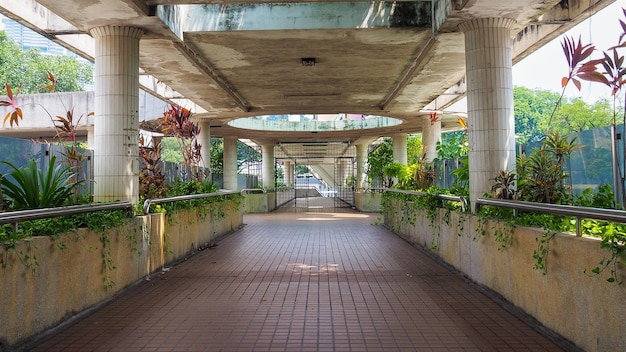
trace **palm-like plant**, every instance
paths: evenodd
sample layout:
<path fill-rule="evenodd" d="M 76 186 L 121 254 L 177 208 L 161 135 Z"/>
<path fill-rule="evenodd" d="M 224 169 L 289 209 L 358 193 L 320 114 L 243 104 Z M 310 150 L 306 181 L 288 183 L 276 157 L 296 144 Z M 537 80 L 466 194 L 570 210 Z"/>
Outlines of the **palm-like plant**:
<path fill-rule="evenodd" d="M 18 168 L 9 162 L 1 161 L 13 170 L 7 175 L 10 177 L 3 176 L 0 181 L 1 187 L 5 197 L 11 198 L 14 210 L 55 207 L 66 204 L 71 198 L 73 190 L 82 182 L 71 182 L 73 176 L 70 172 L 70 167 L 64 167 L 61 165 L 56 165 L 56 157 L 53 155 L 45 173 L 37 167 L 35 160 L 30 160 L 26 167 Z"/>

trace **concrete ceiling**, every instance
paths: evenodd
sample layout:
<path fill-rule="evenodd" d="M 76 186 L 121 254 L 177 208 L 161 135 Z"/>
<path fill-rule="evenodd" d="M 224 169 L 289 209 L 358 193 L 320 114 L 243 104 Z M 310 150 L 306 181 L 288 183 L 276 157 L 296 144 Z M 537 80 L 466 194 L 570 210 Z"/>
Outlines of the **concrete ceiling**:
<path fill-rule="evenodd" d="M 432 110 L 441 110 L 463 96 L 465 92 L 464 37 L 457 27 L 460 22 L 479 17 L 508 17 L 518 21 L 512 34 L 515 62 L 613 1 L 611 0 L 520 0 L 512 1 L 490 0 L 453 0 L 390 2 L 287 1 L 280 3 L 253 0 L 243 3 L 226 0 L 23 0 L 0 0 L 0 11 L 68 47 L 89 56 L 89 49 L 77 48 L 71 36 L 85 35 L 94 27 L 108 25 L 134 26 L 143 28 L 145 33 L 140 42 L 140 66 L 143 71 L 197 105 L 196 118 L 210 120 L 212 136 L 238 136 L 262 143 L 276 142 L 352 141 L 397 133 L 420 133 L 422 117 Z M 302 114 L 339 113 L 369 114 L 400 118 L 404 123 L 394 127 L 347 132 L 276 132 L 241 130 L 228 126 L 228 121 L 240 117 L 290 113 Z M 16 10 L 16 6 L 31 6 L 37 18 L 47 18 L 43 24 L 28 18 L 24 9 Z M 443 130 L 458 128 L 455 115 L 446 115 L 443 121 Z M 301 58 L 315 58 L 315 66 L 304 66 Z"/>

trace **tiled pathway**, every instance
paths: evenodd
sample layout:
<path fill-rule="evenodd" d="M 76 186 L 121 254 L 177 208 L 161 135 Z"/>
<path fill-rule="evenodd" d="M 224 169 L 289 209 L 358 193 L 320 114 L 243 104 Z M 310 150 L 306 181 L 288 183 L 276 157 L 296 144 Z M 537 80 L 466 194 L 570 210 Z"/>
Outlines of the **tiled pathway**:
<path fill-rule="evenodd" d="M 245 217 L 246 227 L 222 240 L 217 247 L 200 252 L 187 261 L 125 293 L 36 347 L 35 351 L 398 351 L 562 351 L 559 347 L 491 300 L 475 287 L 380 226 L 374 226 L 376 215 L 356 213 L 279 212 Z"/>

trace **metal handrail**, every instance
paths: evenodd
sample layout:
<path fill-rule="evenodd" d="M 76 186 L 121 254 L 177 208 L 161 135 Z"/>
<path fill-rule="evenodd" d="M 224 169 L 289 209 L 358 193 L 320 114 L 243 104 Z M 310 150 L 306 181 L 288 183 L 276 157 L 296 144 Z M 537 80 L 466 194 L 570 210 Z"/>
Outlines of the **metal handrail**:
<path fill-rule="evenodd" d="M 467 199 L 461 196 L 457 196 L 441 194 L 437 194 L 436 196 L 441 199 L 445 200 L 458 202 L 461 204 L 461 208 L 462 212 L 466 212 L 468 208 L 468 203 Z M 385 191 L 391 192 L 407 194 L 421 196 L 433 195 L 428 193 L 424 192 L 393 189 L 388 189 Z"/>
<path fill-rule="evenodd" d="M 619 223 L 626 223 L 626 211 L 610 209 L 595 208 L 576 206 L 553 204 L 539 203 L 515 200 L 510 200 L 483 198 L 476 199 L 476 212 L 478 212 L 480 207 L 485 205 L 502 207 L 514 209 L 514 216 L 517 216 L 518 210 L 539 212 L 554 215 L 576 217 L 576 236 L 581 236 L 581 219 L 588 219 L 601 220 Z"/>
<path fill-rule="evenodd" d="M 18 223 L 31 220 L 35 220 L 63 216 L 67 216 L 98 211 L 113 210 L 119 210 L 128 209 L 131 213 L 133 210 L 132 202 L 114 202 L 112 203 L 77 205 L 49 208 L 33 209 L 0 213 L 0 224 L 13 224 L 14 231 L 18 231 Z"/>
<path fill-rule="evenodd" d="M 244 193 L 267 193 L 267 191 L 266 189 L 254 188 L 246 188 L 248 189 L 243 189 L 239 192 Z"/>
<path fill-rule="evenodd" d="M 149 214 L 149 209 L 151 204 L 154 204 L 172 202 L 190 200 L 196 199 L 207 198 L 225 195 L 234 194 L 239 194 L 239 192 L 231 191 L 221 191 L 216 193 L 208 193 L 178 196 L 164 198 L 148 199 L 144 200 L 143 211 L 144 214 Z"/>

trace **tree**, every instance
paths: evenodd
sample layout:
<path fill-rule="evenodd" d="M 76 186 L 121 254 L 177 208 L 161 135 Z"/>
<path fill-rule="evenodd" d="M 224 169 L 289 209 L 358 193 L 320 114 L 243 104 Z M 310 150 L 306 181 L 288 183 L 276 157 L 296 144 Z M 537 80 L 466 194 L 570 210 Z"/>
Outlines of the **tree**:
<path fill-rule="evenodd" d="M 605 127 L 611 124 L 613 113 L 609 102 L 605 99 L 598 101 L 591 106 L 579 98 L 575 98 L 564 103 L 554 115 L 551 130 L 562 135 L 580 132 L 598 127 Z M 548 126 L 541 126 L 545 129 Z"/>
<path fill-rule="evenodd" d="M 261 153 L 249 146 L 242 142 L 237 141 L 237 169 L 241 168 L 245 162 L 260 162 L 262 159 Z"/>
<path fill-rule="evenodd" d="M 84 90 L 85 86 L 93 83 L 93 70 L 90 64 L 80 62 L 74 58 L 67 56 L 44 55 L 36 48 L 22 50 L 13 40 L 8 37 L 4 31 L 0 31 L 0 82 L 7 83 L 12 87 L 22 86 L 21 93 L 26 94 L 41 93 L 47 90 L 40 84 L 47 80 L 47 70 L 57 77 L 61 77 L 57 83 L 56 91 L 63 92 L 80 91 Z"/>
<path fill-rule="evenodd" d="M 385 167 L 393 162 L 393 149 L 391 140 L 387 139 L 368 154 L 368 168 L 366 173 L 369 179 L 369 183 L 375 187 L 389 187 L 393 180 L 388 178 L 385 174 L 384 169 Z"/>
<path fill-rule="evenodd" d="M 162 147 L 161 155 L 161 159 L 166 162 L 179 163 L 185 162 L 184 160 L 180 143 L 175 138 L 171 137 L 166 137 L 161 140 L 161 149 Z"/>
<path fill-rule="evenodd" d="M 513 92 L 514 98 L 515 126 L 515 131 L 518 138 L 518 143 L 539 142 L 544 138 L 548 119 L 559 98 L 558 94 L 554 92 L 546 90 L 531 89 L 524 87 L 515 87 Z"/>
<path fill-rule="evenodd" d="M 561 135 L 565 135 L 599 127 L 605 127 L 611 124 L 613 113 L 612 107 L 608 100 L 602 99 L 592 104 L 587 103 L 579 98 L 570 99 L 563 97 L 559 109 L 553 112 L 555 106 L 559 99 L 558 93 L 546 90 L 534 89 L 523 87 L 514 87 L 515 129 L 520 144 L 541 142 L 546 137 L 545 132 L 551 122 L 550 130 Z"/>
<path fill-rule="evenodd" d="M 416 163 L 423 158 L 424 151 L 422 141 L 422 135 L 411 135 L 407 137 L 407 164 L 412 165 Z"/>
<path fill-rule="evenodd" d="M 211 144 L 210 153 L 211 161 L 210 159 L 211 171 L 214 174 L 223 174 L 223 139 L 219 138 L 211 138 Z"/>

